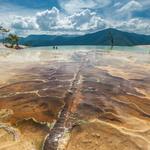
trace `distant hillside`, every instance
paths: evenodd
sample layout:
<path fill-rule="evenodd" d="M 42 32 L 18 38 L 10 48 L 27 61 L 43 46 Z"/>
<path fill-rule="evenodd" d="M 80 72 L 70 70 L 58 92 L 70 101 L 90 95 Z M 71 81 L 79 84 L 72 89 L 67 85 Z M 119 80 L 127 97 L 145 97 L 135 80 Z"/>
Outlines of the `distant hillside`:
<path fill-rule="evenodd" d="M 144 45 L 150 45 L 150 35 L 144 35 L 140 34 L 132 33 L 125 32 L 109 28 L 111 29 L 106 29 L 98 32 L 84 35 L 80 36 L 66 36 L 48 35 L 29 35 L 28 37 L 22 38 L 21 37 L 20 44 L 32 46 L 45 46 L 62 45 L 109 45 L 111 44 L 110 33 L 110 31 L 113 38 L 115 47 L 116 46 L 125 46 Z"/>

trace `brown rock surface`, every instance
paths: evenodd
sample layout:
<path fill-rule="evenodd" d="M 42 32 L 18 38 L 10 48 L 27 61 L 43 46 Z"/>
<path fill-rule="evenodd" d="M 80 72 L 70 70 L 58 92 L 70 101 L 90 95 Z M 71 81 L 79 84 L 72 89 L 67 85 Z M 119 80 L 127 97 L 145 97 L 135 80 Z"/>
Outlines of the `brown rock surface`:
<path fill-rule="evenodd" d="M 92 52 L 78 52 L 60 55 L 63 53 L 51 54 L 49 59 L 33 62 L 15 62 L 15 65 L 12 61 L 0 62 L 1 69 L 0 73 L 0 149 L 5 150 L 38 150 L 42 149 L 44 140 L 48 133 L 52 133 L 52 137 L 58 136 L 58 146 L 61 145 L 61 150 L 121 150 L 150 150 L 150 63 L 150 56 L 146 54 L 126 52 Z M 62 129 L 55 132 L 57 128 Z M 57 122 L 54 127 L 51 125 Z M 49 130 L 51 126 L 53 130 Z M 51 56 L 55 58 L 54 60 Z"/>

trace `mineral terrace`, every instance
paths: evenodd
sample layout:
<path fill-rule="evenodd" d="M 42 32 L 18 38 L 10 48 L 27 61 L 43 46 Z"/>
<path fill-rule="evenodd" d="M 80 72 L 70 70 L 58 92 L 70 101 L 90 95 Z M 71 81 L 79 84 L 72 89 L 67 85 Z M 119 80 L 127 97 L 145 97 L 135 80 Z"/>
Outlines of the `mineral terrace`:
<path fill-rule="evenodd" d="M 73 52 L 69 54 L 64 52 L 56 53 L 46 56 L 49 59 L 43 60 L 18 62 L 13 60 L 0 61 L 0 146 L 0 150 L 75 150 L 150 150 L 150 55 L 130 52 L 120 52 L 82 51 L 80 52 Z"/>

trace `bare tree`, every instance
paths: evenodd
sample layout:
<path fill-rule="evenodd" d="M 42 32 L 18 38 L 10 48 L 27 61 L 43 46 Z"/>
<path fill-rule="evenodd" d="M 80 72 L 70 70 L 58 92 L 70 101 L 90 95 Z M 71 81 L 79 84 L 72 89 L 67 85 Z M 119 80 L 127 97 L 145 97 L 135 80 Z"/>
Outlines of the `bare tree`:
<path fill-rule="evenodd" d="M 109 35 L 111 46 L 110 50 L 111 49 L 112 50 L 114 46 L 114 38 L 112 33 L 110 29 L 109 34 Z"/>
<path fill-rule="evenodd" d="M 5 34 L 9 32 L 10 30 L 7 29 L 1 26 L 0 27 L 0 32 L 2 36 L 3 42 L 3 46 L 5 43 Z"/>

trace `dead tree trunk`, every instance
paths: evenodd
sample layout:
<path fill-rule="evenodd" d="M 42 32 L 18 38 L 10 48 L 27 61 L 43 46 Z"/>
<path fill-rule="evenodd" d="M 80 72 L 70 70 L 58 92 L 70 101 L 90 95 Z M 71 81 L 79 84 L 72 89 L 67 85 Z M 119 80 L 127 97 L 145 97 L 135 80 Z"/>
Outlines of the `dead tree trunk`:
<path fill-rule="evenodd" d="M 111 31 L 109 31 L 109 35 L 111 47 L 110 49 L 112 50 L 114 46 L 114 39 L 113 35 Z"/>

